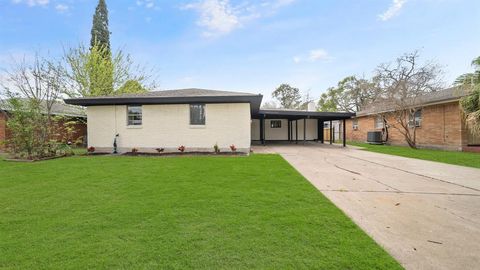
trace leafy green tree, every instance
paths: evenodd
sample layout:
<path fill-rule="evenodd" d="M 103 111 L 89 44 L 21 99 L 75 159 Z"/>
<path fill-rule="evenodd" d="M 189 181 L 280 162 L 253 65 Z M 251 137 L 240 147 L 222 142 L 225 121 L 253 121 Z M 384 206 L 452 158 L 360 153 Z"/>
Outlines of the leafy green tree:
<path fill-rule="evenodd" d="M 461 86 L 469 92 L 469 94 L 461 99 L 460 103 L 465 115 L 467 125 L 468 125 L 470 130 L 475 134 L 480 135 L 480 57 L 478 57 L 472 61 L 472 65 L 474 68 L 474 72 L 461 75 L 456 81 L 457 85 Z"/>
<path fill-rule="evenodd" d="M 296 109 L 299 105 L 301 102 L 301 97 L 302 99 L 300 92 L 298 88 L 295 88 L 287 84 L 282 84 L 272 93 L 272 97 L 278 100 L 282 108 L 291 109 Z"/>
<path fill-rule="evenodd" d="M 365 79 L 359 79 L 354 76 L 349 76 L 338 82 L 337 86 L 328 88 L 326 92 L 321 95 L 318 105 L 320 111 L 340 111 L 355 112 L 360 110 L 374 100 L 377 95 L 378 91 L 375 84 Z"/>
<path fill-rule="evenodd" d="M 105 0 L 99 0 L 93 18 L 93 23 L 91 31 L 91 35 L 90 48 L 94 48 L 94 47 L 98 46 L 106 49 L 103 51 L 106 55 L 110 55 L 110 36 L 108 14 L 108 10 L 106 5 Z"/>
<path fill-rule="evenodd" d="M 148 91 L 137 81 L 135 80 L 127 80 L 124 85 L 119 88 L 116 92 L 116 94 L 135 93 L 143 93 Z"/>
<path fill-rule="evenodd" d="M 66 64 L 60 73 L 63 74 L 63 82 L 66 86 L 66 94 L 70 97 L 83 97 L 105 95 L 113 95 L 125 93 L 131 90 L 135 93 L 139 91 L 139 87 L 133 87 L 132 83 L 126 83 L 129 81 L 136 81 L 145 90 L 154 88 L 155 83 L 152 79 L 151 71 L 139 65 L 135 65 L 129 54 L 125 54 L 121 49 L 113 53 L 111 61 L 107 60 L 103 57 L 105 48 L 97 46 L 90 49 L 83 45 L 66 50 L 63 57 Z"/>

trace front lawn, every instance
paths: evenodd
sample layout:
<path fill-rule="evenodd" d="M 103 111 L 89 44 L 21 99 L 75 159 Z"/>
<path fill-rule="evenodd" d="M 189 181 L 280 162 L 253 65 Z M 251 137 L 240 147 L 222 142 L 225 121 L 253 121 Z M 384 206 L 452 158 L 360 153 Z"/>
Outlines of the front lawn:
<path fill-rule="evenodd" d="M 347 144 L 362 147 L 368 151 L 387 154 L 433 161 L 457 165 L 472 167 L 476 168 L 480 168 L 480 153 L 459 152 L 451 151 L 438 150 L 422 149 L 414 149 L 407 147 L 401 146 L 379 145 L 372 145 L 367 143 L 349 142 Z"/>
<path fill-rule="evenodd" d="M 0 269 L 85 269 L 89 268 L 118 269 L 278 269 L 400 269 L 400 265 L 278 155 L 253 155 L 248 157 L 195 157 L 173 158 L 123 157 L 75 157 L 32 163 L 13 163 L 0 160 Z"/>

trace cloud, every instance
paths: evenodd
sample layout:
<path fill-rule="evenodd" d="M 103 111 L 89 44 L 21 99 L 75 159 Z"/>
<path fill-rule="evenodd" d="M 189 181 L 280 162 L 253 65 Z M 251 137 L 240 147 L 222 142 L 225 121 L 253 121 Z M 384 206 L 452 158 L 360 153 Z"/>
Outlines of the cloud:
<path fill-rule="evenodd" d="M 69 6 L 65 4 L 57 4 L 55 7 L 56 10 L 60 13 L 65 13 L 69 11 Z"/>
<path fill-rule="evenodd" d="M 15 4 L 20 4 L 24 3 L 31 7 L 36 6 L 45 6 L 49 4 L 49 0 L 13 0 L 11 1 Z"/>
<path fill-rule="evenodd" d="M 238 16 L 230 4 L 228 0 L 206 0 L 201 2 L 186 5 L 184 8 L 187 9 L 194 9 L 200 13 L 200 17 L 197 23 L 198 25 L 206 28 L 207 29 L 204 33 L 205 36 L 210 36 L 217 35 L 226 34 L 241 26 L 241 24 Z"/>
<path fill-rule="evenodd" d="M 293 57 L 293 62 L 295 63 L 308 62 L 327 61 L 332 59 L 332 58 L 326 50 L 322 49 L 315 49 L 311 50 L 306 54 Z"/>
<path fill-rule="evenodd" d="M 153 8 L 155 8 L 155 1 L 153 0 L 137 0 L 136 3 L 138 6 L 142 6 L 150 9 Z"/>
<path fill-rule="evenodd" d="M 297 0 L 270 0 L 252 4 L 247 1 L 234 6 L 230 2 L 230 0 L 201 0 L 181 6 L 181 8 L 185 10 L 195 10 L 200 14 L 196 24 L 206 29 L 202 34 L 207 37 L 225 35 L 241 27 L 250 21 L 261 17 L 270 15 L 280 8 L 291 4 Z"/>
<path fill-rule="evenodd" d="M 401 10 L 406 2 L 408 1 L 406 0 L 393 0 L 393 1 L 388 9 L 383 13 L 379 15 L 378 16 L 380 20 L 385 21 L 386 21 L 398 15 Z"/>

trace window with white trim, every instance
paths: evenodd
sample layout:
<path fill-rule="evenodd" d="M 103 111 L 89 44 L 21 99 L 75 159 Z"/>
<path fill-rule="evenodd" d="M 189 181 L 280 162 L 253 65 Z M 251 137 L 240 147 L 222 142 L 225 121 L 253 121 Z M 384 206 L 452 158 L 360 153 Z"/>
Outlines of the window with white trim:
<path fill-rule="evenodd" d="M 270 123 L 270 127 L 273 128 L 281 128 L 281 120 L 271 120 Z"/>
<path fill-rule="evenodd" d="M 128 105 L 127 108 L 127 125 L 130 126 L 138 126 L 142 125 L 142 106 L 140 105 Z"/>
<path fill-rule="evenodd" d="M 358 123 L 358 118 L 353 118 L 352 122 L 352 126 L 353 130 L 357 130 L 359 126 Z"/>
<path fill-rule="evenodd" d="M 416 111 L 415 112 L 412 116 L 412 114 L 409 114 L 409 127 L 421 127 L 422 119 L 422 110 L 420 109 Z"/>
<path fill-rule="evenodd" d="M 384 119 L 382 115 L 377 115 L 375 118 L 375 129 L 383 129 L 384 127 Z"/>
<path fill-rule="evenodd" d="M 190 125 L 205 125 L 206 120 L 205 113 L 205 104 L 191 104 L 190 107 Z"/>

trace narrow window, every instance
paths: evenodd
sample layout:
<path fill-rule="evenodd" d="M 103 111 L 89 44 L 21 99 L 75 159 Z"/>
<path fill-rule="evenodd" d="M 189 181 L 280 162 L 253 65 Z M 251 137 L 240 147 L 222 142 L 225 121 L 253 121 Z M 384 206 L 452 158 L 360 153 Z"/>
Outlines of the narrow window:
<path fill-rule="evenodd" d="M 205 105 L 203 104 L 191 104 L 190 107 L 190 125 L 205 125 Z"/>
<path fill-rule="evenodd" d="M 359 126 L 358 123 L 358 118 L 354 118 L 352 121 L 352 128 L 355 130 L 357 130 Z"/>
<path fill-rule="evenodd" d="M 271 128 L 281 128 L 281 120 L 271 120 L 270 123 Z"/>
<path fill-rule="evenodd" d="M 142 125 L 142 106 L 140 105 L 128 105 L 127 108 L 127 125 L 132 126 L 137 126 Z"/>
<path fill-rule="evenodd" d="M 375 128 L 378 129 L 383 129 L 384 127 L 384 120 L 383 116 L 379 115 L 377 115 L 375 119 Z"/>
<path fill-rule="evenodd" d="M 419 127 L 421 126 L 422 118 L 422 110 L 420 109 L 416 111 L 415 112 L 412 117 L 411 113 L 409 116 L 409 126 L 412 127 Z"/>

